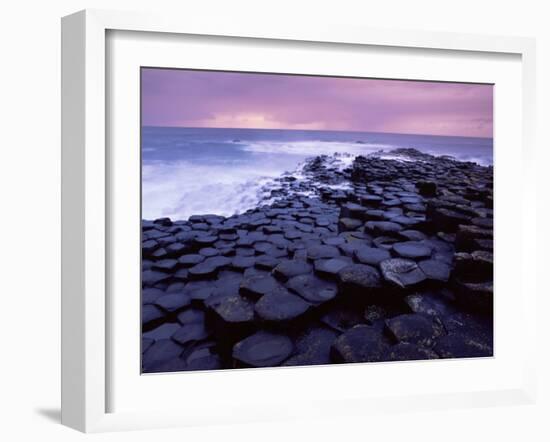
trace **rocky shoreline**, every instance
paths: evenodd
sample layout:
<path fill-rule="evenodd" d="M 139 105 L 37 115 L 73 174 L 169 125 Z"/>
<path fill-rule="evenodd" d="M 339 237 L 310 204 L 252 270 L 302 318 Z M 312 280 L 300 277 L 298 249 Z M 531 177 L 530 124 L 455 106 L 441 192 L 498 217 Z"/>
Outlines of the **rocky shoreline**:
<path fill-rule="evenodd" d="M 276 181 L 263 205 L 236 216 L 196 215 L 183 222 L 164 219 L 142 222 L 142 364 L 143 373 L 251 367 L 260 367 L 493 356 L 493 168 L 425 154 L 412 149 L 392 150 L 393 159 L 358 156 L 343 167 L 342 156 L 319 156 L 306 161 L 299 178 L 286 174 Z"/>

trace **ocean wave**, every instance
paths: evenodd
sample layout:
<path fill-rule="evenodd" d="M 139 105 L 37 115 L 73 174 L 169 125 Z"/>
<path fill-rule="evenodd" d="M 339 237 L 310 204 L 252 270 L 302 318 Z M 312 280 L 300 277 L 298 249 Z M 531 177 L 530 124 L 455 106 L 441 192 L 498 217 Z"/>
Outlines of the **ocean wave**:
<path fill-rule="evenodd" d="M 254 167 L 234 167 L 230 168 L 218 165 L 199 165 L 185 161 L 179 161 L 170 163 L 162 162 L 144 165 L 142 171 L 142 219 L 154 219 L 165 216 L 175 219 L 187 219 L 190 215 L 212 213 L 224 216 L 230 216 L 237 213 L 241 213 L 254 207 L 263 199 L 268 197 L 270 189 L 276 185 L 274 179 L 280 176 L 283 171 L 255 165 Z"/>
<path fill-rule="evenodd" d="M 290 142 L 280 141 L 264 141 L 250 142 L 241 145 L 241 149 L 250 152 L 274 154 L 286 154 L 303 156 L 324 155 L 331 155 L 335 153 L 346 153 L 353 156 L 362 155 L 367 155 L 376 151 L 390 149 L 398 147 L 394 145 L 379 143 L 357 142 L 347 142 L 314 140 L 309 140 L 307 141 L 294 141 Z"/>

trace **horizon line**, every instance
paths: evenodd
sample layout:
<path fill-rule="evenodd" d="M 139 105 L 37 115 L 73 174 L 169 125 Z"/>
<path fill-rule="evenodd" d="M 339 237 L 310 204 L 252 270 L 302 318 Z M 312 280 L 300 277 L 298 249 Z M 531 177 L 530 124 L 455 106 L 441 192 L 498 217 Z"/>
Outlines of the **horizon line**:
<path fill-rule="evenodd" d="M 195 126 L 177 126 L 155 125 L 148 125 L 140 124 L 141 128 L 147 127 L 156 128 L 172 128 L 195 129 L 212 129 L 255 130 L 270 130 L 289 131 L 312 132 L 335 132 L 358 133 L 380 134 L 397 135 L 411 135 L 422 136 L 445 137 L 471 138 L 478 139 L 489 139 L 493 140 L 495 136 L 487 137 L 478 137 L 462 135 L 441 135 L 421 133 L 408 133 L 392 132 L 368 131 L 346 130 L 315 129 L 291 129 L 269 128 L 259 128 L 237 127 L 217 127 Z"/>

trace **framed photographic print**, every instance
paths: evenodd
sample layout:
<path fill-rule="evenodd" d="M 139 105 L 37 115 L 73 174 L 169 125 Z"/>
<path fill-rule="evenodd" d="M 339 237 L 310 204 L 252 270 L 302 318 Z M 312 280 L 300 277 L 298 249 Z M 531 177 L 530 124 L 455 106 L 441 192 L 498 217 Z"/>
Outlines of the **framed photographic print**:
<path fill-rule="evenodd" d="M 375 409 L 441 408 L 530 402 L 535 384 L 530 359 L 535 292 L 524 252 L 535 244 L 528 188 L 534 87 L 533 42 L 528 39 L 354 29 L 275 29 L 231 25 L 215 29 L 206 23 L 107 11 L 85 11 L 63 19 L 63 423 L 84 431 L 167 426 L 345 414 L 364 414 Z M 516 185 L 518 171 L 523 173 L 523 186 Z"/>

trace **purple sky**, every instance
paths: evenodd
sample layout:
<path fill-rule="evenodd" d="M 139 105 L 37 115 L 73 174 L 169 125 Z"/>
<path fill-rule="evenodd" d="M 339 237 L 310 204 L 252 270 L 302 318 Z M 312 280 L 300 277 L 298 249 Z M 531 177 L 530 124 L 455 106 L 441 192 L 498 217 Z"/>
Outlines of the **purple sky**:
<path fill-rule="evenodd" d="M 493 137 L 493 89 L 491 85 L 359 79 L 262 74 L 236 73 L 147 68 L 142 70 L 142 124 L 153 126 L 266 128 L 364 131 L 484 137 Z"/>

